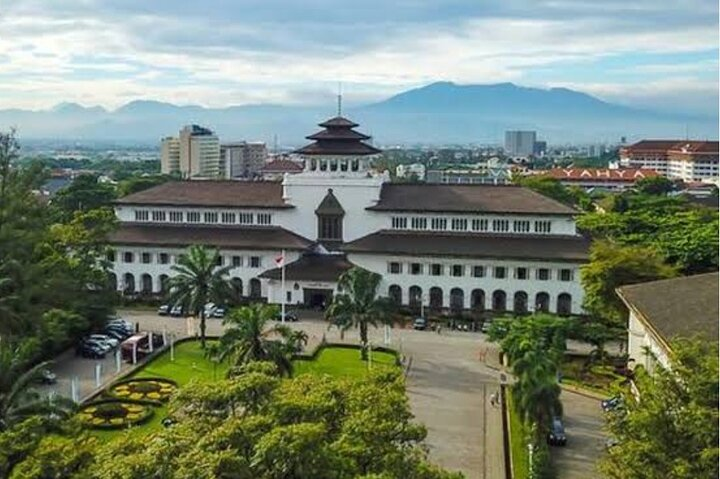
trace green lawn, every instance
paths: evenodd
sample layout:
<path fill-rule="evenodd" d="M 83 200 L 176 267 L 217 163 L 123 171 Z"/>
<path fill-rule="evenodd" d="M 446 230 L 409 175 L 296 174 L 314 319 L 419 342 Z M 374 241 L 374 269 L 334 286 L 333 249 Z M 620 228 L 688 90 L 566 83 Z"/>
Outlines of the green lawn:
<path fill-rule="evenodd" d="M 529 461 L 525 427 L 520 418 L 513 405 L 512 398 L 512 394 L 509 389 L 506 389 L 507 405 L 509 416 L 510 441 L 511 457 L 514 475 L 514 479 L 527 479 L 529 472 Z"/>
<path fill-rule="evenodd" d="M 223 378 L 229 367 L 225 364 L 215 364 L 205 357 L 199 341 L 187 341 L 176 345 L 174 349 L 174 361 L 171 361 L 171 356 L 169 350 L 157 357 L 141 370 L 129 377 L 160 377 L 174 380 L 181 387 L 194 379 L 201 381 L 210 381 Z M 133 434 L 145 434 L 161 428 L 161 422 L 167 415 L 167 406 L 154 408 L 154 415 L 150 421 L 132 429 Z M 126 431 L 120 430 L 96 430 L 92 433 L 103 440 L 110 440 L 122 435 Z"/>
<path fill-rule="evenodd" d="M 322 350 L 314 360 L 296 360 L 293 362 L 295 375 L 310 373 L 315 374 L 327 374 L 336 377 L 357 377 L 367 373 L 369 369 L 368 364 L 360 359 L 360 351 L 356 349 L 333 347 L 327 347 Z M 395 367 L 395 355 L 386 352 L 372 351 L 372 368 L 388 368 Z"/>

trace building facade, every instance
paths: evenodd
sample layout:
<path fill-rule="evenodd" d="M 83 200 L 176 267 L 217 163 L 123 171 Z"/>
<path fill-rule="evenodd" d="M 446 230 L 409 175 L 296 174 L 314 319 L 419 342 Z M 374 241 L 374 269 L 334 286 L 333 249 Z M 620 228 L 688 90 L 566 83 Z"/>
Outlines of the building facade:
<path fill-rule="evenodd" d="M 619 156 L 619 163 L 621 167 L 632 168 L 653 169 L 663 176 L 688 182 L 700 181 L 717 182 L 720 174 L 719 165 L 719 145 L 717 141 L 669 140 L 645 140 L 620 149 Z"/>
<path fill-rule="evenodd" d="M 535 131 L 505 131 L 505 154 L 512 157 L 529 157 L 533 155 L 535 150 L 535 145 L 537 136 Z"/>
<path fill-rule="evenodd" d="M 119 199 L 115 210 L 121 225 L 111 239 L 115 247 L 114 276 L 119 291 L 157 293 L 164 289 L 178 255 L 191 244 L 202 244 L 219 248 L 223 264 L 232 266 L 230 275 L 239 295 L 317 307 L 327 305 L 335 292 L 340 274 L 355 265 L 382 275 L 380 294 L 393 298 L 398 304 L 418 310 L 422 306 L 436 312 L 535 311 L 581 314 L 583 297 L 578 268 L 588 260 L 588 241 L 576 232 L 573 209 L 530 190 L 515 186 L 391 183 L 388 174 L 373 172 L 371 164 L 381 151 L 364 142 L 368 137 L 354 130 L 357 124 L 338 116 L 320 124 L 323 130 L 308 137 L 314 142 L 296 151 L 304 160 L 303 171 L 276 182 L 189 181 L 169 183 Z M 286 281 L 284 290 L 274 259 L 285 250 Z"/>
<path fill-rule="evenodd" d="M 165 137 L 161 143 L 161 171 L 165 174 L 179 174 L 184 178 L 216 178 L 224 176 L 224 169 L 222 159 L 220 155 L 220 146 L 218 137 L 209 129 L 194 124 L 185 126 L 180 131 L 178 137 Z"/>
<path fill-rule="evenodd" d="M 228 179 L 245 178 L 251 178 L 259 176 L 268 158 L 268 151 L 265 143 L 261 142 L 250 142 L 241 141 L 221 145 L 221 156 L 223 160 L 224 170 L 224 177 Z"/>
<path fill-rule="evenodd" d="M 556 179 L 566 186 L 576 186 L 584 189 L 588 191 L 597 190 L 622 191 L 634 187 L 638 180 L 659 176 L 659 173 L 652 169 L 636 169 L 632 168 L 626 169 L 571 168 L 556 168 L 541 173 L 544 175 Z"/>

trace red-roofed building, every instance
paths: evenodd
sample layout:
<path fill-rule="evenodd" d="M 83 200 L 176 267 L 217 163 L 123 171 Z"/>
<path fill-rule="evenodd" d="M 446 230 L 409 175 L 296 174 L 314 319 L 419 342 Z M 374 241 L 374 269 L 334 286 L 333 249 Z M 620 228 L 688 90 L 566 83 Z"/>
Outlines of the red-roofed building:
<path fill-rule="evenodd" d="M 702 181 L 717 182 L 719 174 L 718 165 L 719 153 L 719 145 L 717 141 L 673 140 L 645 140 L 620 149 L 620 166 L 628 168 L 648 168 L 653 169 L 662 175 L 672 179 L 680 179 L 687 182 L 694 181 Z"/>
<path fill-rule="evenodd" d="M 659 173 L 652 169 L 609 169 L 587 168 L 557 168 L 546 171 L 543 175 L 557 179 L 563 184 L 567 186 L 577 186 L 588 190 L 592 190 L 597 188 L 616 191 L 621 191 L 634 186 L 637 181 L 646 178 L 659 176 Z"/>
<path fill-rule="evenodd" d="M 260 172 L 264 180 L 281 180 L 285 173 L 292 174 L 302 173 L 303 169 L 303 165 L 295 161 L 284 158 L 277 158 L 266 164 L 260 171 Z"/>

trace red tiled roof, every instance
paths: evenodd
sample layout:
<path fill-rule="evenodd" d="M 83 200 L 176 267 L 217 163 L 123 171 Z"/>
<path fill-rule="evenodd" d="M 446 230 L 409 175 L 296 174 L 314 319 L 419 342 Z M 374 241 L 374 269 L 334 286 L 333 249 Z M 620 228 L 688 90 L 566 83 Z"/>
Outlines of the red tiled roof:
<path fill-rule="evenodd" d="M 303 167 L 297 163 L 293 161 L 285 159 L 277 159 L 268 163 L 262 168 L 262 172 L 268 173 L 271 172 L 285 172 L 292 173 L 299 172 L 303 171 Z"/>
<path fill-rule="evenodd" d="M 544 172 L 543 175 L 564 181 L 586 181 L 591 180 L 621 182 L 634 182 L 640 179 L 659 176 L 659 173 L 651 169 L 609 169 L 587 168 L 556 168 Z"/>
<path fill-rule="evenodd" d="M 345 254 L 311 254 L 302 255 L 297 261 L 287 264 L 285 268 L 285 278 L 289 281 L 313 281 L 336 282 L 343 273 L 355 266 L 347 260 Z M 258 277 L 271 279 L 280 280 L 282 276 L 281 268 L 274 268 L 264 272 Z"/>
<path fill-rule="evenodd" d="M 570 215 L 577 214 L 577 210 L 527 188 L 512 185 L 452 184 L 401 184 L 385 183 L 382 188 L 379 203 L 366 209 L 376 211 L 452 212 L 461 213 L 495 213 L 545 215 Z"/>
<path fill-rule="evenodd" d="M 193 181 L 178 181 L 168 182 L 146 190 L 126 196 L 117 200 L 115 204 L 124 205 L 151 205 L 174 206 L 227 207 L 280 208 L 290 208 L 294 206 L 285 203 L 283 199 L 283 188 L 281 183 L 277 182 L 260 181 L 256 182 L 191 180 Z"/>
<path fill-rule="evenodd" d="M 649 153 L 665 153 L 682 140 L 643 140 L 633 144 L 622 148 L 625 152 L 634 154 Z"/>
<path fill-rule="evenodd" d="M 671 148 L 669 149 L 669 153 L 694 154 L 718 154 L 719 148 L 719 141 L 696 141 L 692 140 L 690 141 L 682 141 L 676 144 Z"/>
<path fill-rule="evenodd" d="M 251 227 L 196 225 L 163 225 L 153 224 L 123 223 L 109 237 L 109 244 L 124 245 L 184 248 L 193 245 L 201 245 L 211 247 L 230 249 L 275 250 L 287 249 L 292 250 L 304 250 L 312 244 L 310 240 L 280 227 Z"/>

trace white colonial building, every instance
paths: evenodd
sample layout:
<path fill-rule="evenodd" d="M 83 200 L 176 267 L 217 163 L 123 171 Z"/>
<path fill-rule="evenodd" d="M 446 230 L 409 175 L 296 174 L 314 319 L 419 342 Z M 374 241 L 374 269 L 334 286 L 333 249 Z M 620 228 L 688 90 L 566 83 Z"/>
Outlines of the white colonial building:
<path fill-rule="evenodd" d="M 111 240 L 117 250 L 113 258 L 117 289 L 129 292 L 159 293 L 165 287 L 173 263 L 189 245 L 200 244 L 219 248 L 223 265 L 232 265 L 231 275 L 238 293 L 251 298 L 265 298 L 270 302 L 324 306 L 337 290 L 337 277 L 354 265 L 382 274 L 381 293 L 404 305 L 419 309 L 421 303 L 432 311 L 545 311 L 580 315 L 583 293 L 579 280 L 579 268 L 588 258 L 588 241 L 576 232 L 573 209 L 530 190 L 514 186 L 391 183 L 387 174 L 373 174 L 370 166 L 381 151 L 364 142 L 368 137 L 354 130 L 357 124 L 338 116 L 319 125 L 325 129 L 308 137 L 314 142 L 296 152 L 304 159 L 304 170 L 277 182 L 190 181 L 168 183 L 119 199 L 115 207 L 121 225 Z M 283 292 L 275 259 L 283 249 L 286 253 L 286 280 Z"/>

